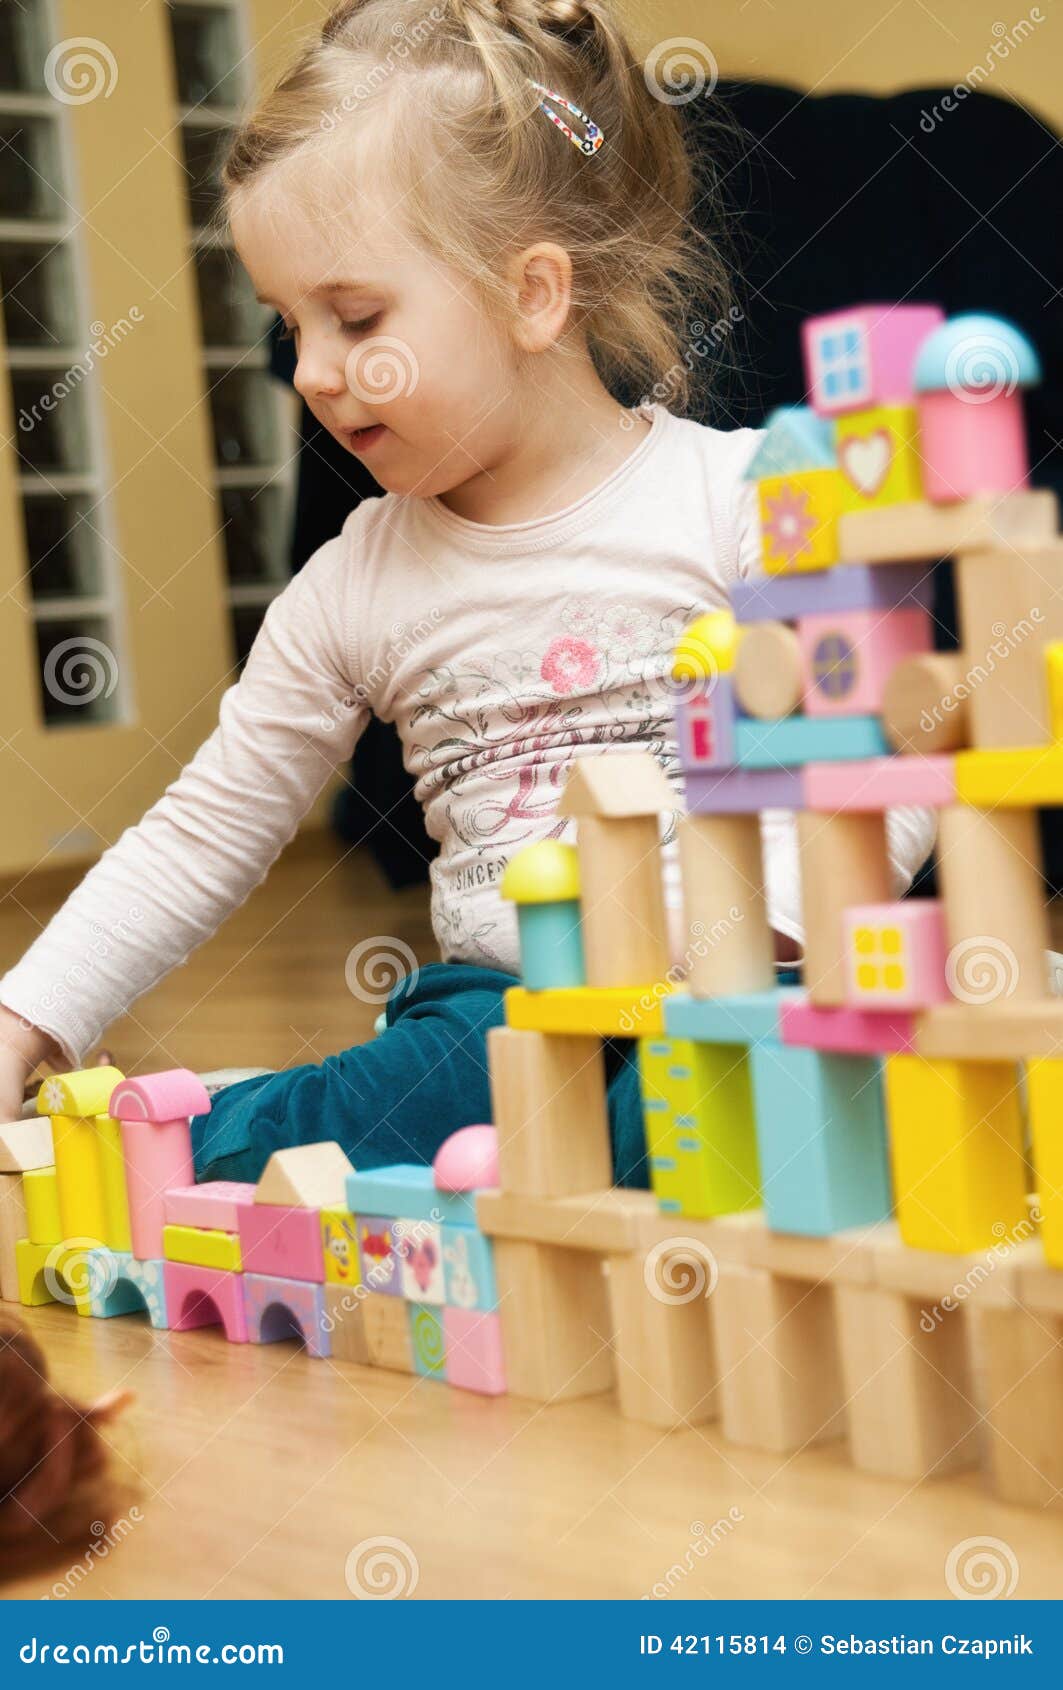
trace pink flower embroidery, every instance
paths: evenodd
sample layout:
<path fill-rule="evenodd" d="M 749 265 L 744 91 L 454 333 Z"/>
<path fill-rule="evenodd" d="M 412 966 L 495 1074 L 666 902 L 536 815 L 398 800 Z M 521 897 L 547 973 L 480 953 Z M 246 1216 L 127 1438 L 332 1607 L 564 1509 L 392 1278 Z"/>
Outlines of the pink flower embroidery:
<path fill-rule="evenodd" d="M 540 670 L 541 677 L 559 694 L 568 695 L 594 683 L 600 667 L 600 653 L 585 641 L 568 637 L 559 637 L 552 641 L 543 658 Z"/>

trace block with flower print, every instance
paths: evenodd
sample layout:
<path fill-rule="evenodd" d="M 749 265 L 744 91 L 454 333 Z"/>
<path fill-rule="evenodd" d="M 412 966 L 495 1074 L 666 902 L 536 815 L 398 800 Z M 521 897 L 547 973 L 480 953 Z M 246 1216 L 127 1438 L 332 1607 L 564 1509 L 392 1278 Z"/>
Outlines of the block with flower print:
<path fill-rule="evenodd" d="M 950 996 L 947 980 L 947 944 L 943 906 L 938 900 L 918 900 L 849 907 L 844 918 L 847 1002 L 858 1007 L 880 1006 L 915 1009 L 944 1001 Z"/>
<path fill-rule="evenodd" d="M 769 477 L 757 482 L 763 567 L 768 574 L 777 574 L 823 569 L 832 565 L 838 560 L 837 520 L 841 507 L 841 476 L 836 468 L 822 468 L 786 475 Z"/>

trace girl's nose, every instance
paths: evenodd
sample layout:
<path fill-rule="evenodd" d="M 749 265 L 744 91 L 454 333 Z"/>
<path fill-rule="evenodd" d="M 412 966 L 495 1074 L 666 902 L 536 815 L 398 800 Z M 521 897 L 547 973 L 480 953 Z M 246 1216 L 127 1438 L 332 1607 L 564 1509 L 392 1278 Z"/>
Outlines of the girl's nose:
<path fill-rule="evenodd" d="M 301 351 L 293 380 L 293 385 L 302 398 L 308 402 L 319 397 L 335 397 L 344 392 L 346 388 L 344 365 L 327 354 L 306 349 Z"/>

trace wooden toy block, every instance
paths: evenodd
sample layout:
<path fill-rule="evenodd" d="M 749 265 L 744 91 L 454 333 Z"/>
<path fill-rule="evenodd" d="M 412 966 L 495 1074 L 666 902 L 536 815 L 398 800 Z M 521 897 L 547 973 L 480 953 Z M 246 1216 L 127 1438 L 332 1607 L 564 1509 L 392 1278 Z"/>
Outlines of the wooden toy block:
<path fill-rule="evenodd" d="M 1047 746 L 1026 750 L 971 750 L 958 753 L 955 760 L 957 796 L 961 804 L 995 810 L 1028 809 L 1039 806 L 1063 806 L 1063 747 Z"/>
<path fill-rule="evenodd" d="M 474 1310 L 447 1306 L 442 1315 L 448 1384 L 483 1395 L 501 1395 L 507 1390 L 501 1321 L 497 1313 L 483 1313 Z"/>
<path fill-rule="evenodd" d="M 974 668 L 961 653 L 928 651 L 901 660 L 886 677 L 881 700 L 882 723 L 890 746 L 897 752 L 924 757 L 960 749 L 970 743 L 969 699 Z"/>
<path fill-rule="evenodd" d="M 693 996 L 706 997 L 762 991 L 775 986 L 774 936 L 769 922 L 764 888 L 759 817 L 740 815 L 683 815 L 677 821 L 684 901 L 684 963 L 688 985 Z"/>
<path fill-rule="evenodd" d="M 738 625 L 759 623 L 768 620 L 791 622 L 806 614 L 836 614 L 865 610 L 886 610 L 905 607 L 932 610 L 934 570 L 922 564 L 880 564 L 875 566 L 852 563 L 841 569 L 826 569 L 794 575 L 754 577 L 730 585 L 732 611 Z"/>
<path fill-rule="evenodd" d="M 667 970 L 654 980 L 648 980 L 640 986 L 605 988 L 573 988 L 565 990 L 530 992 L 520 987 L 507 989 L 504 998 L 507 1027 L 544 1033 L 605 1037 L 622 1036 L 631 1037 L 663 1029 L 662 1006 L 673 989 L 664 976 Z"/>
<path fill-rule="evenodd" d="M 128 1119 L 118 1117 L 125 1163 L 132 1252 L 140 1260 L 154 1260 L 163 1257 L 162 1232 L 165 1221 L 165 1192 L 172 1187 L 185 1187 L 195 1182 L 189 1118 L 176 1118 L 167 1122 L 156 1122 L 146 1118 Z M 123 1107 L 150 1107 L 143 1099 L 131 1095 Z M 60 1171 L 60 1201 L 63 1196 L 63 1177 Z"/>
<path fill-rule="evenodd" d="M 766 1270 L 722 1262 L 710 1301 L 723 1435 L 731 1442 L 781 1453 L 839 1437 L 843 1429 L 843 1402 L 833 1323 L 833 1288 L 778 1276 Z"/>
<path fill-rule="evenodd" d="M 842 478 L 836 468 L 830 467 L 765 478 L 757 483 L 761 536 L 761 556 L 764 569 L 770 574 L 815 570 L 834 565 L 838 558 L 838 517 L 841 507 Z"/>
<path fill-rule="evenodd" d="M 769 1227 L 781 1232 L 820 1236 L 876 1222 L 892 1212 L 882 1094 L 877 1061 L 870 1058 L 835 1054 L 763 1041 L 749 1051 L 765 1214 Z"/>
<path fill-rule="evenodd" d="M 347 1178 L 354 1172 L 353 1165 L 336 1142 L 326 1141 L 285 1148 L 273 1152 L 255 1189 L 255 1203 L 273 1206 L 310 1209 L 342 1208 L 345 1203 Z"/>
<path fill-rule="evenodd" d="M 445 1340 L 441 1316 L 443 1312 L 422 1304 L 406 1303 L 406 1310 L 409 1323 L 413 1370 L 417 1374 L 427 1377 L 442 1379 L 446 1377 Z"/>
<path fill-rule="evenodd" d="M 906 658 L 929 651 L 932 641 L 930 617 L 921 609 L 904 608 L 891 611 L 857 611 L 842 615 L 814 614 L 800 618 L 796 627 L 803 668 L 803 699 L 805 713 L 813 718 L 869 716 L 881 711 L 885 686 L 894 667 Z M 889 748 L 878 724 L 883 752 Z"/>
<path fill-rule="evenodd" d="M 986 1008 L 1004 999 L 1028 1002 L 1043 998 L 1046 992 L 1046 952 L 1050 946 L 1048 915 L 1040 864 L 1041 854 L 1037 816 L 1031 811 L 1005 811 L 989 814 L 962 804 L 940 811 L 937 860 L 949 946 L 947 976 L 951 994 L 965 1004 Z M 958 782 L 962 756 L 957 757 Z"/>
<path fill-rule="evenodd" d="M 949 998 L 945 967 L 947 948 L 943 907 L 938 900 L 924 900 L 849 907 L 844 917 L 847 951 L 847 995 L 851 1004 L 875 1008 L 920 1008 Z"/>
<path fill-rule="evenodd" d="M 1036 352 L 1021 331 L 1001 317 L 966 312 L 950 320 L 927 338 L 919 352 L 915 373 L 919 419 L 929 498 L 948 502 L 971 493 L 1002 491 L 1022 485 L 1029 479 L 1021 388 L 1041 379 Z"/>
<path fill-rule="evenodd" d="M 94 1318 L 109 1318 L 121 1315 L 146 1313 L 152 1328 L 162 1330 L 169 1328 L 165 1286 L 165 1262 L 138 1261 L 127 1252 L 105 1250 L 88 1253 L 86 1260 L 88 1265 L 87 1278 L 92 1290 L 88 1310 Z"/>
<path fill-rule="evenodd" d="M 611 1388 L 613 1377 L 610 1315 L 607 1289 L 598 1256 L 574 1249 L 500 1238 L 495 1242 L 495 1261 L 508 1387 L 513 1394 L 544 1402 L 588 1395 Z"/>
<path fill-rule="evenodd" d="M 780 621 L 763 621 L 747 626 L 739 645 L 735 668 L 734 687 L 736 700 L 746 714 L 761 719 L 772 720 L 789 715 L 800 706 L 804 688 L 804 675 L 800 643 L 794 629 Z"/>
<path fill-rule="evenodd" d="M 980 749 L 1010 749 L 1046 745 L 1054 740 L 1046 650 L 1063 636 L 1063 542 L 1054 536 L 1051 544 L 1019 545 L 1010 550 L 969 548 L 955 559 L 954 578 L 963 647 L 971 656 L 969 683 L 970 745 Z"/>
<path fill-rule="evenodd" d="M 578 853 L 574 847 L 557 840 L 544 840 L 517 853 L 508 863 L 500 884 L 501 895 L 517 905 L 522 978 L 528 989 L 585 985 L 586 979 L 579 900 L 580 892 Z"/>
<path fill-rule="evenodd" d="M 919 1014 L 915 1021 L 914 1051 L 923 1057 L 992 1062 L 1009 1061 L 1017 1063 L 1028 1059 L 1063 1057 L 1063 1000 L 1047 997 L 1039 1002 L 1017 1002 L 997 1001 L 987 1004 L 945 1004 Z M 987 956 L 985 968 L 975 971 L 975 978 L 988 982 L 1001 978 L 993 956 Z"/>
<path fill-rule="evenodd" d="M 751 1236 L 765 1227 L 761 1209 L 709 1218 L 685 1216 L 680 1229 L 675 1216 L 658 1210 L 644 1212 L 636 1220 L 636 1249 L 644 1255 L 655 1251 L 654 1263 L 673 1261 L 673 1248 L 692 1241 L 701 1251 L 710 1252 L 717 1262 L 729 1262 L 738 1265 L 749 1265 Z"/>
<path fill-rule="evenodd" d="M 990 1300 L 1000 1306 L 1015 1307 L 1019 1300 L 1019 1287 L 1024 1263 L 1042 1260 L 1038 1243 L 1034 1235 L 1035 1223 L 1027 1219 L 1023 1227 L 1030 1235 L 1027 1239 L 1003 1232 L 988 1249 L 962 1255 L 917 1249 L 906 1244 L 896 1221 L 888 1221 L 875 1228 L 870 1238 L 873 1271 L 872 1280 L 879 1288 L 907 1296 L 935 1323 L 951 1308 L 966 1307 L 975 1296 L 981 1303 Z"/>
<path fill-rule="evenodd" d="M 738 719 L 738 709 L 732 677 L 728 674 L 711 677 L 703 683 L 690 683 L 675 695 L 676 734 L 681 764 L 685 770 L 727 769 L 733 762 L 735 753 L 735 725 Z"/>
<path fill-rule="evenodd" d="M 559 815 L 584 819 L 647 819 L 674 808 L 675 796 L 666 776 L 656 759 L 647 751 L 633 750 L 613 753 L 608 758 L 593 750 L 573 762 L 557 811 Z M 585 878 L 582 886 L 586 898 L 587 888 Z"/>
<path fill-rule="evenodd" d="M 402 1297 L 411 1302 L 442 1304 L 445 1299 L 445 1282 L 441 1225 L 435 1222 L 400 1219 L 395 1222 L 395 1243 L 402 1265 Z"/>
<path fill-rule="evenodd" d="M 796 997 L 781 1007 L 779 1015 L 779 1038 L 785 1044 L 844 1054 L 874 1055 L 913 1050 L 916 1019 L 908 1012 L 858 1009 L 852 1006 L 825 1007 L 814 1005 L 802 997 Z"/>
<path fill-rule="evenodd" d="M 55 1167 L 51 1123 L 49 1118 L 36 1116 L 0 1125 L 0 1173 L 22 1173 Z"/>
<path fill-rule="evenodd" d="M 22 1177 L 28 1240 L 36 1244 L 54 1244 L 60 1242 L 64 1236 L 59 1212 L 57 1179 L 54 1167 L 43 1167 L 27 1171 Z"/>
<path fill-rule="evenodd" d="M 37 1112 L 42 1115 L 76 1118 L 90 1117 L 108 1113 L 109 1098 L 117 1084 L 123 1080 L 121 1070 L 110 1066 L 100 1066 L 49 1077 L 40 1085 L 36 1102 Z"/>
<path fill-rule="evenodd" d="M 948 506 L 920 502 L 842 514 L 837 522 L 840 560 L 866 564 L 929 561 L 982 548 L 1011 550 L 1052 542 L 1058 531 L 1057 499 L 1051 490 L 1042 489 L 994 497 L 970 499 Z"/>
<path fill-rule="evenodd" d="M 558 1036 L 506 1027 L 492 1028 L 487 1035 L 493 1118 L 498 1132 L 499 1182 L 507 1191 L 542 1197 L 556 1197 L 606 1188 L 612 1182 L 612 1163 L 602 1050 L 598 1037 Z M 580 1131 L 572 1132 L 572 1121 L 580 1122 Z"/>
<path fill-rule="evenodd" d="M 140 1260 L 126 1253 L 114 1253 L 121 1281 L 132 1287 L 139 1299 L 131 1313 L 141 1309 L 146 1310 L 152 1328 L 163 1329 L 169 1327 L 168 1308 L 166 1289 L 166 1263 L 161 1260 Z"/>
<path fill-rule="evenodd" d="M 23 1186 L 23 1175 L 15 1173 L 0 1173 L 0 1299 L 15 1302 L 20 1301 L 16 1249 L 18 1241 L 28 1237 L 28 1221 Z"/>
<path fill-rule="evenodd" d="M 1020 1304 L 1004 1307 L 977 1302 L 967 1311 L 974 1363 L 980 1378 L 989 1469 L 995 1494 L 1003 1501 L 1040 1508 L 1058 1504 L 1063 1482 L 1063 1446 L 1058 1435 L 1058 1405 L 1063 1395 L 1063 1349 L 1059 1343 L 1058 1322 Z"/>
<path fill-rule="evenodd" d="M 319 1210 L 254 1203 L 241 1209 L 238 1215 L 238 1235 L 244 1272 L 260 1276 L 323 1283 L 325 1276 L 322 1231 Z"/>
<path fill-rule="evenodd" d="M 243 1274 L 166 1261 L 162 1269 L 170 1328 L 178 1332 L 203 1326 L 222 1325 L 228 1343 L 248 1342 L 247 1314 Z"/>
<path fill-rule="evenodd" d="M 659 1219 L 658 1204 L 649 1191 L 605 1190 L 558 1199 L 545 1199 L 500 1192 L 481 1192 L 477 1201 L 481 1231 L 494 1238 L 563 1246 L 570 1250 L 583 1250 L 601 1254 L 635 1248 L 642 1237 L 641 1228 Z"/>
<path fill-rule="evenodd" d="M 685 775 L 685 789 L 688 814 L 757 814 L 765 808 L 800 808 L 803 802 L 802 771 L 798 768 L 735 768 L 718 775 L 707 773 Z"/>
<path fill-rule="evenodd" d="M 690 1040 L 696 1043 L 751 1044 L 763 1039 L 777 1039 L 780 1010 L 789 1001 L 800 995 L 795 988 L 745 994 L 733 994 L 725 998 L 702 999 L 677 991 L 667 1001 L 665 1011 L 667 1037 Z"/>
<path fill-rule="evenodd" d="M 854 760 L 884 755 L 888 748 L 877 717 L 869 715 L 817 716 L 803 715 L 766 723 L 745 718 L 736 726 L 736 749 L 741 767 L 751 769 L 774 769 L 817 761 Z"/>
<path fill-rule="evenodd" d="M 805 950 L 803 971 L 806 994 L 812 1003 L 822 1006 L 840 1006 L 846 1002 L 844 912 L 851 905 L 889 902 L 892 891 L 884 814 L 847 813 L 828 815 L 806 812 L 796 817 L 800 855 Z"/>
<path fill-rule="evenodd" d="M 64 1238 L 89 1238 L 103 1245 L 106 1241 L 107 1224 L 95 1118 L 66 1116 L 56 1113 L 51 1117 L 62 1229 Z"/>
<path fill-rule="evenodd" d="M 669 969 L 659 844 L 660 830 L 657 814 L 618 818 L 581 815 L 578 826 L 578 845 L 581 865 L 583 936 L 588 987 L 579 990 L 626 988 L 662 979 Z"/>
<path fill-rule="evenodd" d="M 356 1217 L 344 1208 L 321 1210 L 320 1220 L 326 1283 L 353 1286 L 360 1284 L 360 1274 Z"/>
<path fill-rule="evenodd" d="M 164 1220 L 168 1224 L 217 1229 L 228 1232 L 238 1231 L 238 1210 L 254 1200 L 255 1186 L 251 1183 L 223 1181 L 214 1181 L 196 1185 L 170 1188 L 164 1194 Z"/>
<path fill-rule="evenodd" d="M 1056 740 L 1063 738 L 1063 641 L 1057 640 L 1048 644 L 1045 649 L 1046 678 L 1049 700 L 1049 724 L 1052 737 Z"/>
<path fill-rule="evenodd" d="M 248 1342 L 264 1344 L 295 1338 L 302 1342 L 309 1356 L 322 1357 L 330 1355 L 330 1333 L 326 1322 L 323 1286 L 300 1279 L 246 1272 L 242 1276 L 247 1312 Z"/>
<path fill-rule="evenodd" d="M 350 1173 L 347 1180 L 346 1209 L 358 1215 L 379 1215 L 462 1225 L 475 1224 L 475 1194 L 447 1192 L 437 1189 L 432 1168 L 422 1164 L 397 1164 L 392 1166 Z"/>
<path fill-rule="evenodd" d="M 812 1236 L 783 1233 L 771 1229 L 761 1215 L 753 1216 L 745 1240 L 744 1264 L 752 1268 L 764 1269 L 779 1277 L 794 1279 L 808 1283 L 874 1284 L 874 1244 L 882 1223 L 866 1228 L 851 1228 L 827 1236 Z"/>
<path fill-rule="evenodd" d="M 924 496 L 922 465 L 918 442 L 918 422 L 914 405 L 879 405 L 845 415 L 835 421 L 835 442 L 838 467 L 842 476 L 841 510 L 848 511 L 878 508 L 920 499 Z"/>
<path fill-rule="evenodd" d="M 835 462 L 833 434 L 829 423 L 808 406 L 785 406 L 774 409 L 766 419 L 760 442 L 743 475 L 743 480 L 752 481 L 809 469 L 831 467 Z"/>
<path fill-rule="evenodd" d="M 914 394 L 913 375 L 918 351 L 929 335 L 944 322 L 944 312 L 932 305 L 875 303 L 811 317 L 802 324 L 801 336 L 806 384 L 812 404 L 819 415 L 833 416 L 874 406 L 910 402 Z"/>
<path fill-rule="evenodd" d="M 740 1045 L 698 1044 L 683 1040 L 639 1040 L 639 1063 L 647 1146 L 653 1186 L 663 1212 L 708 1216 L 749 1209 L 760 1204 L 760 1183 L 755 1124 L 746 1048 Z"/>
<path fill-rule="evenodd" d="M 203 1229 L 165 1224 L 163 1231 L 164 1259 L 206 1267 L 241 1272 L 242 1266 L 240 1240 L 235 1234 L 212 1229 Z"/>
<path fill-rule="evenodd" d="M 125 1079 L 115 1070 L 97 1069 L 84 1072 L 99 1074 L 111 1071 L 121 1083 L 110 1082 L 114 1088 L 106 1099 L 93 1110 L 82 1110 L 83 1113 L 107 1113 L 122 1122 L 142 1121 L 164 1126 L 182 1119 L 186 1121 L 193 1116 L 210 1113 L 210 1100 L 204 1085 L 195 1074 L 186 1069 L 173 1069 L 149 1075 Z"/>
<path fill-rule="evenodd" d="M 831 814 L 841 812 L 880 812 L 897 805 L 920 805 L 931 808 L 940 808 L 957 803 L 955 759 L 949 756 L 880 758 L 845 764 L 808 764 L 804 770 L 805 800 L 808 809 Z"/>
<path fill-rule="evenodd" d="M 393 1220 L 387 1217 L 359 1215 L 356 1222 L 358 1241 L 361 1283 L 377 1295 L 401 1297 L 402 1273 L 401 1260 L 397 1252 Z"/>
<path fill-rule="evenodd" d="M 716 1262 L 708 1252 L 701 1254 L 689 1240 L 681 1240 L 673 1254 L 632 1252 L 609 1256 L 606 1266 L 611 1312 L 619 1412 L 625 1417 L 663 1428 L 704 1422 L 715 1414 L 716 1379 L 710 1332 L 711 1291 L 715 1282 Z"/>
<path fill-rule="evenodd" d="M 401 1299 L 369 1293 L 362 1302 L 362 1319 L 369 1361 L 374 1366 L 405 1373 L 414 1373 L 414 1361 L 409 1319 L 405 1302 Z"/>
<path fill-rule="evenodd" d="M 913 1248 L 954 1253 L 985 1249 L 1025 1221 L 1026 1212 L 1021 1113 L 1015 1066 L 1007 1063 L 930 1060 L 914 1055 L 890 1055 L 884 1060 L 885 1090 L 897 1216 L 902 1238 Z"/>
<path fill-rule="evenodd" d="M 98 1115 L 95 1119 L 98 1164 L 105 1224 L 102 1241 L 114 1250 L 128 1253 L 131 1248 L 131 1235 L 127 1186 L 120 1123 L 108 1115 Z"/>
<path fill-rule="evenodd" d="M 1037 1198 L 1040 1215 L 1040 1234 L 1045 1258 L 1054 1268 L 1063 1268 L 1063 1060 L 1036 1058 L 1026 1065 L 1027 1102 Z"/>
<path fill-rule="evenodd" d="M 467 1309 L 489 1310 L 498 1306 L 492 1246 L 488 1238 L 476 1228 L 445 1226 L 442 1231 L 446 1305 Z"/>
<path fill-rule="evenodd" d="M 326 1282 L 324 1286 L 325 1311 L 324 1324 L 329 1336 L 331 1358 L 363 1365 L 369 1364 L 370 1357 L 364 1322 L 364 1309 L 365 1293 L 357 1288 Z"/>

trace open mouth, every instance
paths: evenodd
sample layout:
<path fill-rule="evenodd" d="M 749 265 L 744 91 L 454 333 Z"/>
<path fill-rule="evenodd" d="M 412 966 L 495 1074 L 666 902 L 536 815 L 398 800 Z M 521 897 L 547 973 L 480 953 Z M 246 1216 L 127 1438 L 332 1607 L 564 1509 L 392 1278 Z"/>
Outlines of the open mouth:
<path fill-rule="evenodd" d="M 354 449 L 360 453 L 383 437 L 387 431 L 385 425 L 373 425 L 365 428 L 348 431 L 348 436 Z"/>

